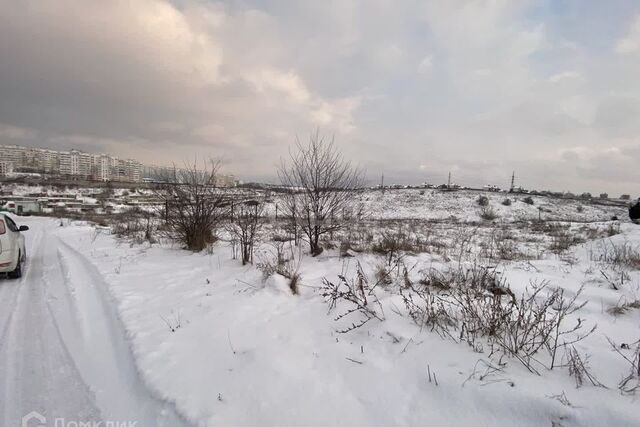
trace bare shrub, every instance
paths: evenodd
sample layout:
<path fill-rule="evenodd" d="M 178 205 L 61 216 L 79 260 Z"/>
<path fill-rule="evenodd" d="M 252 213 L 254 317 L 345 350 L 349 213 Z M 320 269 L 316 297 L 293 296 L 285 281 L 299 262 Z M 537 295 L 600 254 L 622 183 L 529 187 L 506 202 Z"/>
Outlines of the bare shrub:
<path fill-rule="evenodd" d="M 511 199 L 507 198 L 502 201 L 502 205 L 507 206 L 511 206 L 512 204 L 512 203 Z"/>
<path fill-rule="evenodd" d="M 339 242 L 339 251 L 340 257 L 348 257 L 352 256 L 350 252 L 353 250 L 352 246 L 349 240 L 343 240 Z"/>
<path fill-rule="evenodd" d="M 482 195 L 480 196 L 479 196 L 477 200 L 477 204 L 482 207 L 488 206 L 489 204 L 489 200 L 487 196 Z"/>
<path fill-rule="evenodd" d="M 250 200 L 240 203 L 234 210 L 233 216 L 228 224 L 226 228 L 234 240 L 238 242 L 240 248 L 242 264 L 253 263 L 253 255 L 257 237 L 263 223 L 264 204 L 259 200 Z"/>
<path fill-rule="evenodd" d="M 290 241 L 288 242 L 273 242 L 272 246 L 275 252 L 268 255 L 255 265 L 262 272 L 263 280 L 266 280 L 274 274 L 278 274 L 288 279 L 288 285 L 294 295 L 298 295 L 301 277 L 299 270 L 302 258 L 299 248 L 297 254 L 293 245 Z"/>
<path fill-rule="evenodd" d="M 288 285 L 293 295 L 298 295 L 299 293 L 299 286 L 301 278 L 301 275 L 296 271 L 289 275 L 289 277 L 285 276 L 289 279 Z"/>
<path fill-rule="evenodd" d="M 312 134 L 307 146 L 297 141 L 295 152 L 290 152 L 290 164 L 282 163 L 278 171 L 281 183 L 288 189 L 284 194 L 284 212 L 291 220 L 295 230 L 300 229 L 308 241 L 312 256 L 321 253 L 320 238 L 324 235 L 343 228 L 347 222 L 346 217 L 352 215 L 355 206 L 353 194 L 362 187 L 363 177 L 362 171 L 352 166 L 350 162 L 346 161 L 334 145 L 333 139 L 328 140 L 316 133 Z M 361 216 L 361 211 L 354 215 Z"/>
<path fill-rule="evenodd" d="M 607 337 L 609 343 L 614 351 L 627 362 L 629 369 L 629 373 L 619 382 L 618 387 L 620 391 L 626 394 L 635 394 L 640 388 L 640 339 L 631 344 L 623 343 L 618 345 Z"/>
<path fill-rule="evenodd" d="M 381 283 L 377 282 L 372 286 L 369 285 L 369 281 L 362 269 L 360 263 L 357 263 L 356 277 L 350 280 L 343 275 L 338 275 L 338 281 L 334 283 L 324 278 L 321 290 L 321 294 L 329 304 L 329 311 L 336 309 L 338 305 L 346 304 L 347 308 L 341 313 L 336 316 L 334 320 L 339 321 L 356 313 L 358 314 L 357 320 L 351 322 L 351 325 L 338 331 L 340 333 L 347 333 L 363 326 L 371 320 L 376 319 L 383 322 L 385 318 L 382 306 L 375 293 L 375 288 Z"/>
<path fill-rule="evenodd" d="M 467 325 L 464 331 L 471 341 L 477 337 L 478 333 L 489 338 L 489 343 L 508 355 L 514 357 L 532 372 L 538 373 L 533 363 L 541 364 L 535 357 L 540 350 L 547 349 L 550 356 L 549 368 L 553 369 L 558 348 L 580 341 L 593 332 L 595 327 L 585 333 L 579 334 L 584 324 L 580 318 L 572 328 L 564 329 L 565 318 L 585 305 L 576 303 L 576 299 L 581 291 L 569 300 L 564 298 L 564 290 L 559 288 L 553 289 L 544 296 L 543 292 L 549 290 L 546 282 L 541 284 L 532 284 L 518 300 L 513 298 L 505 305 L 497 295 L 491 298 L 471 294 L 464 289 L 456 299 L 462 307 L 462 322 Z"/>
<path fill-rule="evenodd" d="M 448 300 L 444 297 L 432 291 L 428 285 L 419 290 L 413 287 L 404 290 L 401 288 L 400 292 L 406 309 L 412 320 L 421 328 L 428 328 L 431 332 L 435 332 L 442 337 L 452 337 L 450 331 L 456 327 L 457 321 L 453 308 Z"/>
<path fill-rule="evenodd" d="M 503 362 L 501 357 L 495 364 L 481 359 L 477 361 L 472 372 L 462 384 L 463 388 L 466 383 L 472 379 L 476 379 L 486 384 L 508 381 L 504 376 L 504 369 L 507 364 Z M 513 386 L 513 382 L 509 381 L 510 385 Z"/>
<path fill-rule="evenodd" d="M 612 240 L 604 240 L 598 243 L 596 252 L 591 251 L 591 260 L 602 263 L 611 265 L 617 267 L 635 270 L 640 270 L 640 250 L 636 247 L 631 245 L 628 241 L 616 242 Z"/>
<path fill-rule="evenodd" d="M 521 251 L 517 241 L 513 239 L 502 238 L 498 237 L 496 240 L 497 258 L 501 260 L 511 261 L 525 259 L 529 258 L 529 256 Z"/>
<path fill-rule="evenodd" d="M 567 231 L 570 226 L 555 222 L 539 221 L 532 221 L 530 224 L 530 228 L 532 233 L 541 234 L 552 235 L 563 231 Z"/>
<path fill-rule="evenodd" d="M 145 211 L 138 208 L 134 208 L 118 214 L 108 215 L 101 219 L 99 225 L 105 225 L 109 224 L 114 235 L 121 238 L 130 239 L 137 243 L 141 243 L 145 241 L 152 243 L 156 243 L 156 236 L 158 229 L 158 220 L 152 212 Z"/>
<path fill-rule="evenodd" d="M 610 237 L 617 235 L 621 233 L 620 228 L 620 223 L 610 223 L 607 227 L 605 231 L 606 235 Z"/>
<path fill-rule="evenodd" d="M 422 286 L 430 288 L 441 291 L 445 291 L 450 290 L 453 286 L 455 279 L 453 275 L 444 273 L 434 268 L 431 268 L 427 270 L 422 272 L 422 278 L 418 281 Z"/>
<path fill-rule="evenodd" d="M 626 282 L 630 281 L 630 277 L 627 271 L 622 268 L 618 267 L 614 265 L 614 266 L 606 271 L 603 268 L 600 272 L 605 281 L 610 285 L 613 290 L 619 290 L 623 288 Z"/>
<path fill-rule="evenodd" d="M 374 242 L 371 247 L 371 250 L 375 253 L 386 255 L 389 265 L 391 264 L 393 259 L 399 256 L 400 252 L 410 252 L 417 253 L 425 251 L 425 243 L 418 238 L 412 238 L 403 228 L 399 228 L 394 231 L 383 231 L 380 239 Z"/>
<path fill-rule="evenodd" d="M 181 328 L 182 322 L 181 315 L 179 311 L 177 314 L 172 311 L 170 316 L 168 317 L 160 316 L 163 321 L 166 325 L 170 332 L 176 332 L 177 330 Z"/>
<path fill-rule="evenodd" d="M 344 233 L 338 233 L 338 245 L 341 257 L 352 256 L 351 252 L 361 252 L 370 249 L 374 234 L 372 230 L 373 227 L 369 226 L 363 227 L 362 224 L 353 224 L 353 226 L 344 229 Z"/>
<path fill-rule="evenodd" d="M 480 211 L 480 216 L 483 220 L 488 221 L 492 221 L 496 219 L 497 218 L 497 214 L 495 212 L 491 207 L 487 205 L 483 205 Z"/>
<path fill-rule="evenodd" d="M 629 301 L 625 297 L 621 297 L 617 304 L 607 309 L 608 313 L 614 316 L 619 316 L 623 315 L 632 310 L 636 309 L 640 309 L 640 299 L 636 299 Z"/>
<path fill-rule="evenodd" d="M 173 173 L 169 176 L 164 177 L 165 184 L 163 184 L 157 189 L 156 194 L 162 201 L 162 206 L 159 213 L 163 216 L 165 224 L 164 230 L 169 237 L 176 240 L 192 251 L 200 251 L 216 240 L 215 232 L 222 218 L 228 215 L 231 200 L 216 186 L 221 163 L 211 160 L 199 169 L 196 162 L 181 169 L 174 168 Z"/>
<path fill-rule="evenodd" d="M 573 345 L 566 347 L 567 365 L 569 371 L 569 375 L 573 377 L 576 384 L 576 388 L 580 388 L 587 379 L 593 386 L 604 387 L 590 371 L 590 367 L 588 361 L 588 356 L 582 357 Z"/>
<path fill-rule="evenodd" d="M 506 260 L 508 261 L 526 259 L 530 257 L 521 251 L 519 243 L 516 239 L 514 234 L 507 228 L 503 226 L 497 226 L 491 228 L 485 239 L 480 241 L 479 245 L 480 249 L 478 256 L 492 260 Z"/>
<path fill-rule="evenodd" d="M 526 196 L 522 201 L 527 204 L 530 205 L 534 205 L 534 201 L 532 197 L 530 196 Z"/>
<path fill-rule="evenodd" d="M 552 399 L 556 400 L 561 404 L 568 407 L 575 407 L 569 400 L 564 391 L 561 393 L 562 394 L 546 396 Z"/>
<path fill-rule="evenodd" d="M 574 238 L 570 233 L 566 232 L 559 232 L 551 235 L 551 243 L 549 248 L 552 252 L 556 254 L 560 254 L 568 250 L 574 243 Z"/>
<path fill-rule="evenodd" d="M 567 318 L 585 305 L 576 301 L 583 290 L 579 290 L 572 298 L 565 298 L 563 288 L 551 289 L 546 282 L 540 284 L 532 283 L 519 299 L 515 296 L 504 279 L 499 277 L 495 271 L 474 265 L 470 268 L 447 272 L 446 288 L 440 292 L 428 286 L 400 289 L 409 316 L 421 327 L 428 327 L 442 336 L 453 336 L 453 332 L 457 330 L 457 340 L 468 343 L 475 351 L 482 351 L 487 344 L 491 354 L 498 352 L 518 360 L 533 373 L 538 373 L 537 365 L 546 366 L 550 369 L 555 368 L 557 351 L 582 340 L 594 332 L 595 326 L 588 330 L 583 330 L 584 323 L 579 317 L 573 325 L 567 326 Z M 544 350 L 550 356 L 547 366 L 539 361 L 537 355 Z"/>
<path fill-rule="evenodd" d="M 381 263 L 376 266 L 374 273 L 375 278 L 377 283 L 384 287 L 388 286 L 394 283 L 391 274 L 391 268 L 385 263 Z"/>

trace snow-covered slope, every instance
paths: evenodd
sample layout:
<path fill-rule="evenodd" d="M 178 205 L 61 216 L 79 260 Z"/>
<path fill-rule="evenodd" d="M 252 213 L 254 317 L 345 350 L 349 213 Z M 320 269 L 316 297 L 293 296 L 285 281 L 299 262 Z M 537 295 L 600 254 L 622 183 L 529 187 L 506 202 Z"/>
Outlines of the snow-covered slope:
<path fill-rule="evenodd" d="M 549 370 L 538 366 L 539 376 L 511 357 L 497 360 L 487 353 L 418 327 L 409 319 L 394 285 L 378 292 L 385 318 L 344 334 L 336 331 L 349 326 L 350 319 L 334 320 L 338 312 L 331 311 L 319 292 L 324 277 L 335 282 L 339 274 L 354 278 L 357 261 L 371 279 L 384 257 L 357 253 L 355 258 L 339 258 L 336 251 L 327 251 L 317 258 L 303 256 L 300 265 L 301 283 L 299 295 L 292 295 L 283 277 L 276 275 L 264 281 L 255 266 L 241 266 L 225 243 L 219 243 L 211 253 L 195 254 L 169 247 L 130 245 L 119 242 L 105 230 L 97 230 L 87 225 L 72 223 L 55 231 L 61 240 L 74 247 L 73 258 L 92 264 L 108 286 L 126 330 L 139 371 L 153 393 L 174 403 L 179 413 L 196 425 L 372 426 L 408 425 L 461 426 L 634 426 L 640 419 L 640 409 L 634 396 L 622 395 L 616 386 L 628 372 L 627 362 L 614 352 L 606 339 L 630 344 L 640 338 L 640 311 L 633 308 L 615 317 L 607 310 L 623 301 L 637 300 L 640 273 L 630 268 L 620 290 L 614 290 L 600 273 L 610 271 L 599 259 L 604 244 L 640 245 L 640 228 L 630 223 L 621 223 L 619 235 L 587 241 L 558 255 L 546 251 L 534 259 L 500 263 L 500 270 L 518 297 L 533 282 L 547 281 L 551 286 L 560 286 L 572 297 L 584 283 L 585 289 L 577 302 L 587 304 L 570 319 L 571 325 L 580 317 L 588 329 L 597 323 L 598 329 L 575 347 L 587 357 L 590 371 L 605 387 L 594 387 L 588 382 L 579 389 L 565 366 Z M 399 192 L 389 200 L 370 201 L 380 216 L 394 210 L 399 218 L 419 208 Z M 460 206 L 459 196 L 425 195 L 423 206 L 440 206 L 442 211 L 458 209 L 462 217 L 466 208 L 476 211 L 471 197 Z M 406 255 L 405 264 L 412 267 L 411 274 L 432 267 L 445 269 L 448 261 L 437 254 Z M 537 208 L 515 202 L 516 206 L 499 208 L 501 214 L 510 210 L 537 215 Z M 573 206 L 553 208 L 553 212 L 574 215 Z M 256 258 L 266 257 L 269 246 L 265 244 Z M 622 350 L 629 357 L 633 350 Z"/>

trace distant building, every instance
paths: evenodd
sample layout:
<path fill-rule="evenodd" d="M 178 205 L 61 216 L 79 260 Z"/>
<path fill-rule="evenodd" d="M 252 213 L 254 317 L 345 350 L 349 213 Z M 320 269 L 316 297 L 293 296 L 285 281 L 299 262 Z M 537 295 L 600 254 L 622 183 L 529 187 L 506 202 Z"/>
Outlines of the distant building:
<path fill-rule="evenodd" d="M 145 182 L 170 182 L 179 179 L 181 173 L 185 169 L 172 166 L 160 166 L 146 165 L 141 168 L 142 180 Z M 220 187 L 234 187 L 238 185 L 239 181 L 236 176 L 227 174 L 218 174 L 216 177 L 216 185 Z"/>
<path fill-rule="evenodd" d="M 15 201 L 7 201 L 2 207 L 3 210 L 11 212 L 19 215 L 35 213 L 41 213 L 41 207 L 39 203 L 35 200 L 17 200 Z"/>
<path fill-rule="evenodd" d="M 109 155 L 102 154 L 94 156 L 94 164 L 92 174 L 94 180 L 101 181 L 109 181 L 111 177 L 111 171 L 113 160 Z"/>
<path fill-rule="evenodd" d="M 171 180 L 175 176 L 175 172 L 180 170 L 173 167 L 157 166 L 143 166 L 139 161 L 132 159 L 122 159 L 106 154 L 91 154 L 79 150 L 61 151 L 12 145 L 0 145 L 0 176 L 6 176 L 12 174 L 16 176 L 36 176 L 36 174 L 48 176 L 59 176 L 74 179 L 101 181 L 132 182 L 154 182 Z M 220 174 L 217 178 L 217 185 L 224 187 L 236 186 L 239 181 L 234 175 Z"/>
<path fill-rule="evenodd" d="M 501 190 L 498 186 L 489 184 L 485 185 L 484 184 L 483 188 L 485 191 L 496 192 L 500 192 Z"/>
<path fill-rule="evenodd" d="M 138 182 L 142 181 L 142 163 L 132 159 L 121 159 L 105 154 L 91 154 L 77 150 L 61 151 L 12 145 L 10 146 L 0 145 L 0 165 L 0 176 L 5 176 L 11 172 L 34 173 L 82 179 L 104 181 L 117 181 Z"/>
<path fill-rule="evenodd" d="M 227 174 L 221 174 L 217 176 L 217 185 L 223 187 L 234 187 L 238 185 L 239 181 L 236 176 Z"/>
<path fill-rule="evenodd" d="M 63 175 L 88 179 L 92 177 L 92 162 L 93 156 L 88 153 L 81 152 L 77 150 L 72 150 L 69 152 L 60 152 L 59 158 L 60 158 L 59 174 Z"/>
<path fill-rule="evenodd" d="M 600 199 L 608 199 L 608 197 L 609 197 L 607 193 L 601 193 L 599 196 Z"/>
<path fill-rule="evenodd" d="M 0 176 L 6 176 L 12 173 L 13 171 L 13 163 L 6 161 L 0 161 Z"/>

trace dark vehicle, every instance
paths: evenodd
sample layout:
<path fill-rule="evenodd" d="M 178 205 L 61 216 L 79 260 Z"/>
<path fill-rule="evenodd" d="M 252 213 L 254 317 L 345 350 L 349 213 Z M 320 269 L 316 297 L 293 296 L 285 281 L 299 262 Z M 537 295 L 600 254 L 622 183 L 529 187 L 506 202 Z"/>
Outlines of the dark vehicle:
<path fill-rule="evenodd" d="M 640 198 L 634 205 L 630 206 L 629 211 L 629 215 L 631 220 L 635 223 L 639 223 L 640 221 Z"/>

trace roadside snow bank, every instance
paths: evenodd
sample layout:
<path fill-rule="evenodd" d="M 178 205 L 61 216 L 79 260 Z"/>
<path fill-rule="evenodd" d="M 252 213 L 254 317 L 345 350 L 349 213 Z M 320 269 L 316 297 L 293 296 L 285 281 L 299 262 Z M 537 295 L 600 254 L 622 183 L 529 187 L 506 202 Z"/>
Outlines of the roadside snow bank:
<path fill-rule="evenodd" d="M 587 386 L 577 389 L 564 368 L 543 372 L 539 378 L 511 359 L 506 368 L 484 377 L 486 354 L 475 353 L 468 346 L 444 340 L 415 326 L 408 318 L 399 315 L 397 295 L 391 293 L 382 300 L 387 321 L 373 322 L 348 334 L 336 334 L 335 312 L 327 315 L 327 306 L 314 290 L 325 276 L 332 280 L 342 272 L 352 276 L 356 261 L 345 263 L 329 251 L 318 258 L 304 258 L 301 268 L 302 280 L 301 294 L 295 297 L 286 293 L 286 286 L 273 279 L 263 284 L 259 270 L 231 259 L 231 250 L 222 244 L 211 254 L 194 254 L 170 248 L 130 246 L 87 226 L 72 225 L 58 229 L 58 235 L 94 265 L 108 285 L 128 334 L 138 368 L 146 381 L 160 397 L 175 402 L 178 412 L 198 425 L 369 426 L 443 425 L 452 426 L 626 426 L 637 425 L 640 409 L 632 398 L 620 396 L 615 386 L 623 370 L 604 338 L 605 333 L 618 341 L 639 338 L 638 312 L 616 319 L 604 311 L 603 304 L 613 302 L 617 294 L 596 282 L 583 295 L 589 300 L 584 313 L 588 321 L 599 323 L 599 331 L 579 346 L 593 356 L 590 362 L 601 382 L 614 386 L 612 390 Z M 556 258 L 511 265 L 505 272 L 518 294 L 533 278 L 546 279 L 575 293 L 593 266 L 578 250 L 579 262 L 572 267 Z M 626 238 L 640 243 L 639 231 L 631 226 L 624 228 Z M 371 272 L 376 259 L 364 254 L 358 258 Z M 428 263 L 432 261 L 427 255 L 416 257 L 416 262 Z M 563 392 L 570 403 L 560 403 Z"/>

